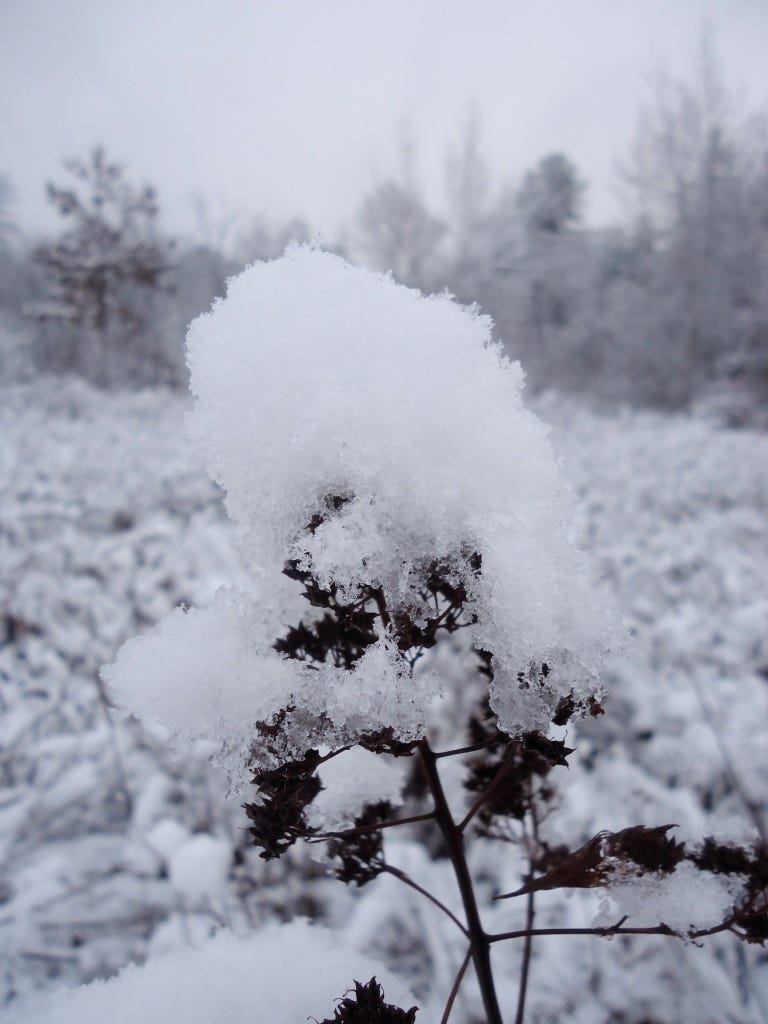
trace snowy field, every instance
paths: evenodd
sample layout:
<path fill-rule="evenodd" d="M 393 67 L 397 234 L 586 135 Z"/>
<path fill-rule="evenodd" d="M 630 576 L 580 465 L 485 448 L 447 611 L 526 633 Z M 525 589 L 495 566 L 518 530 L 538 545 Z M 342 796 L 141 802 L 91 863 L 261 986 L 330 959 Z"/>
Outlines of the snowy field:
<path fill-rule="evenodd" d="M 170 751 L 162 733 L 113 717 L 96 672 L 126 638 L 145 630 L 179 604 L 200 605 L 240 573 L 218 494 L 183 437 L 184 401 L 166 394 L 107 395 L 61 381 L 5 390 L 0 407 L 0 561 L 0 1002 L 16 1002 L 37 990 L 109 976 L 127 963 L 183 948 L 223 928 L 250 932 L 295 915 L 316 916 L 348 942 L 405 975 L 422 1006 L 437 1007 L 462 958 L 453 934 L 418 896 L 394 894 L 392 878 L 381 878 L 355 896 L 302 850 L 276 866 L 264 864 L 249 847 L 239 800 L 224 800 L 225 782 L 207 765 L 205 748 L 182 758 Z M 702 422 L 642 413 L 603 418 L 551 397 L 537 403 L 580 502 L 579 539 L 593 554 L 606 601 L 616 600 L 633 635 L 625 651 L 609 663 L 607 714 L 569 731 L 577 751 L 559 781 L 559 809 L 548 824 L 551 837 L 574 846 L 602 828 L 677 823 L 679 836 L 752 835 L 768 814 L 768 436 L 719 430 Z M 557 937 L 536 941 L 530 987 L 530 1021 L 600 1024 L 759 1022 L 768 1020 L 768 965 L 764 951 L 721 939 L 704 944 Z M 585 925 L 616 909 L 600 906 L 600 894 L 578 894 L 568 900 L 542 895 L 536 924 Z M 450 868 L 412 841 L 393 844 L 393 858 L 451 903 Z M 473 853 L 485 895 L 520 883 L 515 851 L 479 845 Z M 501 991 L 514 1000 L 520 951 L 508 943 L 496 951 Z M 469 1022 L 478 1009 L 470 986 L 465 986 L 451 1020 Z M 486 909 L 498 931 L 517 927 L 507 903 Z"/>

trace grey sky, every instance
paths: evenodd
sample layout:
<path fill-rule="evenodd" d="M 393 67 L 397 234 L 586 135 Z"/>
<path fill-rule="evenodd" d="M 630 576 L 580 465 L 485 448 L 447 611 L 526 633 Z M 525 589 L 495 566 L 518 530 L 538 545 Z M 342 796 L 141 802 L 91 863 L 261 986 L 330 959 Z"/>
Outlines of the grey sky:
<path fill-rule="evenodd" d="M 103 141 L 111 155 L 128 165 L 133 179 L 157 185 L 166 224 L 177 232 L 193 226 L 192 196 L 205 193 L 214 219 L 231 212 L 306 215 L 314 229 L 331 237 L 367 187 L 396 165 L 396 135 L 404 123 L 417 143 L 419 169 L 427 192 L 440 202 L 442 158 L 447 144 L 456 137 L 472 103 L 481 116 L 485 152 L 497 177 L 516 176 L 549 150 L 565 150 L 590 182 L 588 213 L 594 222 L 614 215 L 614 162 L 629 144 L 650 73 L 662 63 L 675 74 L 690 74 L 701 26 L 708 25 L 729 81 L 752 106 L 768 99 L 768 0 L 378 0 L 0 0 L 0 170 L 10 176 L 17 192 L 16 218 L 36 229 L 52 223 L 42 191 L 46 179 L 61 179 L 60 161 Z"/>

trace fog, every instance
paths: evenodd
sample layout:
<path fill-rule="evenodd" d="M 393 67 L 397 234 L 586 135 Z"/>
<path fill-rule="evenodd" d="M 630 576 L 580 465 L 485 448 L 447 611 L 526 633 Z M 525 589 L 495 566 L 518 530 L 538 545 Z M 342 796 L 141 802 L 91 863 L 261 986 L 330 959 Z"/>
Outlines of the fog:
<path fill-rule="evenodd" d="M 471 107 L 479 112 L 490 167 L 498 177 L 517 176 L 548 151 L 566 151 L 590 183 L 585 212 L 589 223 L 605 223 L 618 215 L 614 162 L 626 152 L 651 79 L 662 66 L 683 78 L 691 73 L 701 32 L 713 35 L 727 78 L 751 106 L 768 95 L 765 42 L 768 37 L 768 8 L 759 0 L 651 0 L 510 2 L 486 0 L 470 5 L 432 0 L 387 3 L 323 2 L 252 3 L 237 1 L 156 4 L 144 0 L 128 5 L 80 0 L 65 3 L 7 0 L 0 6 L 0 121 L 3 125 L 2 171 L 15 183 L 18 218 L 34 231 L 52 224 L 42 189 L 65 157 L 78 156 L 100 142 L 139 178 L 153 182 L 162 194 L 164 223 L 173 233 L 198 228 L 192 198 L 202 195 L 218 216 L 247 216 L 263 210 L 278 218 L 301 214 L 316 232 L 333 235 L 355 199 L 396 163 L 395 140 L 404 130 L 413 138 L 425 186 L 432 195 L 442 190 L 444 153 Z"/>

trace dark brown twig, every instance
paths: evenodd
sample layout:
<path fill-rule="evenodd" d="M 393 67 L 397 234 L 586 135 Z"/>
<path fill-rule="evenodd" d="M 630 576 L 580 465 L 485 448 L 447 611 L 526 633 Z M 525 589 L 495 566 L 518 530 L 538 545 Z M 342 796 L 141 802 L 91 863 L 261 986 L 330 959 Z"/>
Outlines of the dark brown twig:
<path fill-rule="evenodd" d="M 450 909 L 432 894 L 417 883 L 402 871 L 389 865 L 384 865 L 382 872 L 390 874 L 426 898 L 442 911 L 453 921 L 466 937 L 470 937 L 467 929 Z"/>
<path fill-rule="evenodd" d="M 460 892 L 467 922 L 467 930 L 470 941 L 470 950 L 488 1024 L 503 1024 L 496 993 L 491 963 L 489 938 L 482 926 L 472 881 L 466 859 L 462 830 L 453 819 L 437 770 L 437 763 L 427 741 L 423 739 L 419 743 L 418 748 L 428 787 L 434 801 L 435 818 L 446 845 Z"/>
<path fill-rule="evenodd" d="M 482 791 L 458 826 L 460 832 L 463 832 L 482 807 L 487 801 L 503 780 L 508 770 L 512 754 L 512 746 L 509 745 L 499 768 L 488 786 Z"/>
<path fill-rule="evenodd" d="M 382 830 L 434 819 L 434 811 L 422 814 L 400 819 L 396 819 L 360 826 L 345 830 L 319 833 L 312 836 L 310 841 L 323 841 L 331 839 L 346 838 Z"/>
<path fill-rule="evenodd" d="M 464 747 L 452 749 L 444 751 L 434 752 L 433 756 L 437 759 L 471 753 L 484 749 L 497 743 L 498 739 L 496 737 L 473 744 Z"/>
<path fill-rule="evenodd" d="M 602 937 L 610 937 L 614 935 L 659 935 L 678 938 L 695 939 L 733 930 L 733 919 L 716 926 L 688 933 L 680 934 L 664 924 L 648 927 L 635 927 L 625 928 L 620 925 L 605 927 L 581 928 L 562 928 L 528 929 L 488 935 L 488 941 L 492 943 L 504 940 L 540 936 L 569 935 L 590 935 Z"/>
<path fill-rule="evenodd" d="M 444 1009 L 440 1024 L 447 1024 L 452 1009 L 465 973 L 472 957 L 472 952 L 471 947 L 469 947 L 455 978 Z"/>
<path fill-rule="evenodd" d="M 518 997 L 518 1003 L 515 1024 L 523 1024 L 532 950 L 532 932 L 535 914 L 535 891 L 531 890 L 528 894 L 526 913 L 526 929 L 529 933 L 525 936 L 521 968 Z M 533 836 L 529 838 L 532 844 L 536 844 L 538 839 L 537 824 L 535 810 L 531 810 Z M 533 881 L 534 873 L 534 860 L 532 848 L 529 844 L 529 878 Z"/>

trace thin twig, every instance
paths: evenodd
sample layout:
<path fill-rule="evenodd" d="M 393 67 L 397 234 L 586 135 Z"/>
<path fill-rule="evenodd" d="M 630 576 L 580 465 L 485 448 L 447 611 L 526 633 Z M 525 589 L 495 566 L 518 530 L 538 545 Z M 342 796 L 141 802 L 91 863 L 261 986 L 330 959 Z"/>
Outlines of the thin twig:
<path fill-rule="evenodd" d="M 453 819 L 437 769 L 437 763 L 426 739 L 421 739 L 417 745 L 427 784 L 433 799 L 435 811 L 435 820 L 444 839 L 462 899 L 473 962 L 485 1012 L 486 1024 L 503 1024 L 496 992 L 491 962 L 489 938 L 482 925 L 472 880 L 467 863 L 463 835 L 460 828 Z"/>
<path fill-rule="evenodd" d="M 352 749 L 352 744 L 347 745 L 332 751 L 325 755 L 320 757 L 317 763 L 318 766 L 327 762 L 339 755 Z"/>
<path fill-rule="evenodd" d="M 382 624 L 387 630 L 391 620 L 390 615 L 387 609 L 382 588 L 371 588 L 370 595 L 376 604 Z"/>
<path fill-rule="evenodd" d="M 457 926 L 467 938 L 469 934 L 467 929 L 450 909 L 432 894 L 417 883 L 401 870 L 388 865 L 384 865 L 383 871 L 392 875 L 417 892 L 425 897 L 448 916 Z"/>
<path fill-rule="evenodd" d="M 509 939 L 543 936 L 568 935 L 592 935 L 602 937 L 610 937 L 614 935 L 659 935 L 671 937 L 691 939 L 701 938 L 727 931 L 732 930 L 733 921 L 728 921 L 717 926 L 688 933 L 678 933 L 665 924 L 649 927 L 634 927 L 626 928 L 619 926 L 584 928 L 553 928 L 522 930 L 488 935 L 488 941 L 492 943 Z"/>
<path fill-rule="evenodd" d="M 742 782 L 726 747 L 720 730 L 712 719 L 711 713 L 701 688 L 693 678 L 690 683 L 694 691 L 703 718 L 713 737 L 723 764 L 726 776 L 745 809 L 761 839 L 763 846 L 768 848 L 768 833 L 761 806 L 749 796 Z"/>
<path fill-rule="evenodd" d="M 518 1003 L 515 1024 L 523 1024 L 532 950 L 532 943 L 533 939 L 531 933 L 533 926 L 535 914 L 535 891 L 531 890 L 528 894 L 526 914 L 526 929 L 529 933 L 525 938 L 522 958 L 518 998 Z M 532 844 L 536 844 L 538 840 L 538 833 L 535 809 L 531 808 L 532 834 L 528 848 L 529 862 L 529 871 L 528 878 L 533 882 L 534 874 L 534 860 Z M 525 820 L 522 825 L 525 829 Z"/>
<path fill-rule="evenodd" d="M 535 894 L 532 890 L 528 895 L 526 918 L 526 928 L 528 933 L 525 937 L 522 960 L 517 1009 L 515 1024 L 523 1024 L 531 957 L 533 936 L 534 902 Z"/>
<path fill-rule="evenodd" d="M 449 994 L 441 1020 L 439 1024 L 447 1024 L 452 1009 L 462 981 L 467 968 L 472 957 L 472 950 L 470 946 L 458 971 Z"/>
<path fill-rule="evenodd" d="M 450 612 L 458 608 L 459 606 L 452 602 L 434 619 L 427 621 L 427 628 L 434 632 Z"/>
<path fill-rule="evenodd" d="M 464 832 L 468 825 L 491 796 L 503 779 L 509 767 L 513 747 L 509 745 L 506 750 L 502 762 L 493 779 L 485 789 L 478 797 L 458 826 L 459 832 Z"/>
<path fill-rule="evenodd" d="M 481 750 L 498 743 L 498 737 L 462 747 L 433 753 L 436 759 L 472 753 Z"/>
<path fill-rule="evenodd" d="M 330 839 L 346 838 L 409 824 L 430 820 L 434 818 L 434 812 L 431 812 L 399 819 L 388 820 L 383 822 L 360 826 L 346 830 L 321 833 L 311 836 L 311 840 L 322 841 Z"/>

